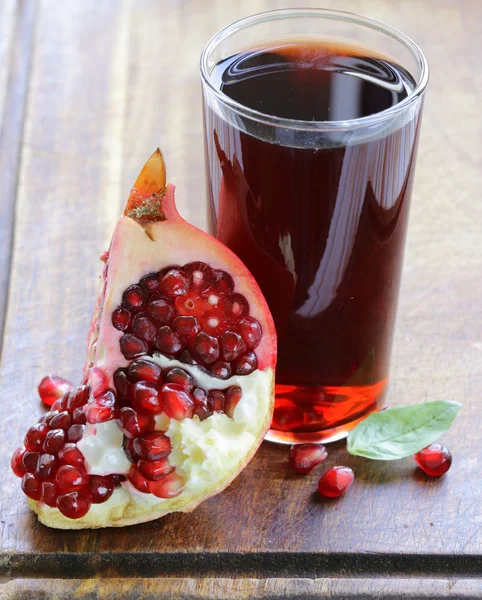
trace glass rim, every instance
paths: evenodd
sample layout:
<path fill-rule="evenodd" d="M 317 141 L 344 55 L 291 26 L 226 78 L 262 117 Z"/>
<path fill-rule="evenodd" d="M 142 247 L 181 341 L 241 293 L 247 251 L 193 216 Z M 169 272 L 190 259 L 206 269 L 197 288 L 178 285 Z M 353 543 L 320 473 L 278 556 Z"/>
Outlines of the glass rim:
<path fill-rule="evenodd" d="M 265 124 L 290 129 L 313 131 L 330 131 L 351 130 L 378 124 L 391 119 L 405 110 L 415 102 L 424 92 L 428 83 L 429 73 L 428 63 L 425 56 L 419 47 L 412 39 L 396 28 L 381 21 L 352 12 L 318 8 L 292 9 L 287 8 L 266 11 L 242 18 L 225 27 L 215 34 L 206 44 L 200 57 L 200 68 L 202 81 L 216 97 L 221 102 L 226 105 L 240 115 Z M 420 68 L 420 75 L 413 90 L 401 102 L 374 114 L 354 119 L 335 121 L 310 121 L 290 119 L 267 114 L 250 108 L 232 99 L 215 86 L 208 71 L 208 59 L 213 50 L 224 40 L 234 33 L 252 25 L 269 21 L 291 18 L 305 18 L 307 17 L 323 18 L 349 22 L 371 28 L 387 35 L 404 45 L 412 54 L 417 61 Z"/>

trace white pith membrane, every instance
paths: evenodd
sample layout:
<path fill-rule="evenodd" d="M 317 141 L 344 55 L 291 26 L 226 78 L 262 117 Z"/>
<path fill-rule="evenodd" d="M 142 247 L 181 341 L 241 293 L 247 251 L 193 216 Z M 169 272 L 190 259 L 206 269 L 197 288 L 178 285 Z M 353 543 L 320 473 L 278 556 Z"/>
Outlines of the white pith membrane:
<path fill-rule="evenodd" d="M 140 357 L 157 364 L 163 369 L 178 366 L 187 371 L 196 379 L 196 386 L 207 390 L 225 390 L 234 385 L 241 387 L 242 396 L 231 417 L 217 412 L 201 421 L 197 415 L 178 421 L 162 413 L 155 416 L 156 430 L 165 431 L 171 442 L 172 449 L 168 461 L 185 480 L 184 490 L 175 498 L 162 498 L 139 491 L 127 480 L 117 487 L 107 501 L 92 505 L 84 517 L 77 519 L 66 518 L 58 509 L 31 499 L 27 500 L 43 524 L 51 527 L 73 529 L 128 525 L 155 519 L 170 512 L 193 510 L 199 503 L 224 489 L 251 459 L 270 425 L 274 399 L 275 336 L 272 321 L 267 321 L 265 306 L 258 302 L 259 291 L 249 273 L 233 255 L 210 237 L 176 217 L 172 220 L 140 222 L 123 215 L 116 226 L 102 278 L 100 299 L 97 303 L 89 335 L 86 367 L 98 368 L 106 375 L 106 388 L 114 390 L 113 375 L 117 369 L 126 367 L 134 361 L 123 357 L 119 343 L 123 333 L 112 326 L 112 312 L 121 305 L 123 292 L 131 285 L 137 284 L 143 276 L 174 264 L 181 265 L 200 260 L 212 268 L 231 272 L 235 282 L 234 292 L 242 294 L 249 302 L 251 316 L 259 321 L 263 330 L 263 338 L 255 350 L 259 364 L 258 369 L 248 375 L 234 376 L 226 380 L 214 378 L 195 365 L 186 364 L 158 353 Z M 114 419 L 103 423 L 88 424 L 77 446 L 83 454 L 88 473 L 93 475 L 126 474 L 131 465 L 123 449 L 123 436 Z M 181 245 L 189 226 L 189 246 Z M 236 273 L 232 273 L 231 266 L 225 256 L 236 265 Z M 173 188 L 169 185 L 165 194 L 173 194 Z"/>

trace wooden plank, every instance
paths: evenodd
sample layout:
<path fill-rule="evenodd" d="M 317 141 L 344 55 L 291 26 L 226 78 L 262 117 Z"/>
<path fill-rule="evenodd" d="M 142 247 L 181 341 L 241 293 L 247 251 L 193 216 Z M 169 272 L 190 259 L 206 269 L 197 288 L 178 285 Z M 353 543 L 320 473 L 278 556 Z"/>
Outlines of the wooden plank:
<path fill-rule="evenodd" d="M 0 586 L 0 596 L 6 600 L 32 600 L 43 595 L 60 600 L 110 600 L 140 598 L 145 600 L 240 600 L 256 598 L 260 600 L 278 600 L 282 598 L 328 600 L 404 600 L 416 598 L 420 600 L 442 600 L 446 598 L 455 598 L 465 600 L 480 598 L 482 590 L 482 580 L 450 580 L 436 579 L 427 580 L 411 579 L 326 579 L 316 580 L 299 578 L 295 579 L 195 579 L 191 578 L 141 579 L 104 579 L 100 586 L 98 580 L 86 579 L 82 580 L 13 580 Z"/>
<path fill-rule="evenodd" d="M 2 349 L 3 329 L 7 303 L 12 247 L 14 212 L 24 114 L 27 91 L 35 13 L 35 5 L 31 2 L 18 2 L 14 0 L 6 0 L 0 4 L 0 171 L 2 175 L 0 179 L 0 354 Z"/>
<path fill-rule="evenodd" d="M 482 390 L 480 299 L 481 141 L 480 107 L 482 70 L 474 58 L 482 49 L 476 26 L 482 15 L 482 4 L 476 1 L 463 3 L 431 2 L 333 1 L 323 5 L 363 12 L 391 22 L 417 39 L 432 63 L 432 80 L 425 113 L 394 354 L 389 404 L 406 403 L 425 398 L 448 397 L 465 403 L 455 428 L 444 439 L 455 455 L 453 470 L 439 482 L 418 475 L 409 459 L 394 464 L 374 463 L 347 456 L 343 443 L 332 444 L 326 465 L 347 464 L 356 471 L 357 483 L 343 500 L 323 503 L 314 493 L 318 473 L 296 478 L 287 468 L 286 449 L 265 444 L 251 464 L 228 490 L 189 515 L 174 515 L 136 528 L 75 533 L 46 530 L 29 512 L 17 481 L 6 466 L 12 449 L 21 442 L 26 424 L 39 409 L 33 386 L 50 370 L 78 381 L 90 311 L 93 303 L 98 260 L 139 165 L 157 144 L 163 146 L 171 179 L 178 184 L 181 211 L 198 224 L 204 224 L 204 193 L 198 57 L 205 40 L 224 24 L 251 12 L 283 5 L 283 1 L 216 2 L 208 13 L 200 1 L 81 2 L 44 0 L 36 4 L 39 12 L 29 85 L 16 212 L 13 263 L 0 388 L 7 409 L 0 421 L 1 459 L 5 475 L 1 498 L 2 574 L 12 577 L 54 577 L 89 578 L 98 576 L 221 575 L 255 577 L 291 577 L 412 575 L 438 577 L 479 576 L 482 551 L 480 499 L 482 495 L 479 398 Z M 104 581 L 92 593 L 102 594 Z"/>

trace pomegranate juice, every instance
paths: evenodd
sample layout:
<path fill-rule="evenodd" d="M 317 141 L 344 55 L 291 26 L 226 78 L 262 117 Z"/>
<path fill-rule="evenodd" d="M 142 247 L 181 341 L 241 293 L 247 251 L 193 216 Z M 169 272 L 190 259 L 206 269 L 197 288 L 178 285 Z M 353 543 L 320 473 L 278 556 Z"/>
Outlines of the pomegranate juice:
<path fill-rule="evenodd" d="M 382 112 L 402 102 L 414 88 L 414 81 L 408 72 L 384 58 L 350 46 L 315 42 L 289 42 L 232 56 L 216 64 L 210 78 L 226 97 L 261 114 L 237 112 L 235 119 L 205 101 L 205 116 L 210 230 L 245 262 L 258 282 L 272 311 L 279 339 L 275 413 L 269 438 L 287 442 L 342 438 L 356 422 L 381 405 L 386 390 L 413 175 L 420 112 L 373 129 L 353 123 L 331 129 L 329 122 L 349 121 Z M 293 120 L 290 125 L 273 126 L 263 115 Z M 309 126 L 321 121 L 328 122 L 321 132 Z"/>

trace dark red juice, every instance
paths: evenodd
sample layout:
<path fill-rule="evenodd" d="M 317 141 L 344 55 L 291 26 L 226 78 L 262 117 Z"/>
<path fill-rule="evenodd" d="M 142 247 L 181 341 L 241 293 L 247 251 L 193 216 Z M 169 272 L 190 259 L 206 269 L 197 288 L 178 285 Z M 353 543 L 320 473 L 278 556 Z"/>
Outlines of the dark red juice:
<path fill-rule="evenodd" d="M 260 115 L 257 119 L 238 113 L 235 118 L 206 105 L 207 174 L 211 231 L 243 260 L 256 278 L 271 308 L 279 338 L 279 354 L 276 378 L 276 406 L 270 439 L 289 441 L 336 439 L 382 403 L 386 389 L 418 134 L 418 115 L 368 127 L 356 125 L 318 131 L 305 126 L 306 122 L 353 120 L 373 115 L 400 103 L 414 88 L 413 78 L 396 64 L 353 47 L 306 41 L 247 51 L 218 63 L 210 77 L 224 94 L 241 105 L 272 116 L 304 122 L 274 127 Z"/>

